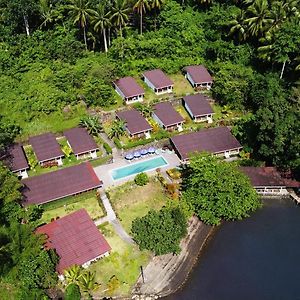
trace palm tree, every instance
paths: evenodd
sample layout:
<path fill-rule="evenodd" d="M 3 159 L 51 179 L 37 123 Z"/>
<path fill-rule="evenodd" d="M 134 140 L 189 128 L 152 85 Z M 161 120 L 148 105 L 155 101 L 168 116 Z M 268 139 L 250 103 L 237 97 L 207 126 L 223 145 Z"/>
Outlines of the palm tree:
<path fill-rule="evenodd" d="M 55 10 L 50 0 L 40 0 L 39 4 L 39 8 L 41 17 L 43 20 L 42 25 L 41 23 L 40 27 L 45 27 L 49 24 L 53 23 L 58 17 L 58 11 Z"/>
<path fill-rule="evenodd" d="M 249 26 L 248 29 L 251 36 L 261 36 L 271 27 L 272 21 L 270 12 L 268 4 L 268 0 L 255 0 L 252 5 L 250 5 L 246 10 L 246 14 L 250 16 L 246 20 L 245 18 L 245 23 Z"/>
<path fill-rule="evenodd" d="M 115 0 L 113 3 L 112 9 L 111 12 L 111 20 L 114 25 L 119 29 L 120 35 L 122 38 L 122 27 L 125 27 L 127 23 L 129 18 L 128 14 L 130 9 L 129 9 L 128 5 L 127 0 Z"/>
<path fill-rule="evenodd" d="M 88 271 L 84 273 L 79 277 L 79 285 L 82 291 L 87 294 L 90 295 L 91 292 L 97 289 L 97 288 L 101 285 L 97 283 L 95 279 L 95 273 L 93 273 L 89 271 Z"/>
<path fill-rule="evenodd" d="M 110 15 L 107 11 L 106 13 L 106 3 L 102 4 L 100 3 L 95 11 L 95 13 L 93 17 L 93 21 L 94 27 L 95 32 L 101 32 L 102 36 L 103 36 L 104 46 L 105 52 L 109 51 L 108 50 L 107 44 L 106 29 L 110 27 L 111 25 L 110 19 Z"/>
<path fill-rule="evenodd" d="M 212 4 L 213 2 L 213 0 L 198 0 L 198 2 L 202 5 L 207 5 L 207 6 Z"/>
<path fill-rule="evenodd" d="M 103 128 L 100 122 L 98 117 L 96 116 L 86 116 L 81 119 L 79 123 L 80 126 L 86 128 L 90 134 L 94 135 L 98 135 L 103 129 Z"/>
<path fill-rule="evenodd" d="M 141 103 L 138 103 L 133 106 L 137 109 L 137 110 L 141 112 L 144 117 L 149 118 L 151 117 L 153 110 L 151 106 L 150 105 L 146 105 Z"/>
<path fill-rule="evenodd" d="M 154 11 L 154 29 L 156 32 L 157 24 L 157 18 L 158 12 L 161 8 L 165 1 L 166 0 L 151 0 L 151 7 Z"/>
<path fill-rule="evenodd" d="M 116 120 L 112 125 L 111 129 L 108 135 L 111 139 L 115 137 L 119 139 L 123 134 L 124 136 L 125 130 L 125 122 L 122 120 Z"/>
<path fill-rule="evenodd" d="M 67 284 L 74 283 L 79 283 L 79 280 L 81 276 L 82 269 L 81 267 L 77 265 L 74 265 L 64 271 L 64 274 Z"/>
<path fill-rule="evenodd" d="M 143 13 L 144 13 L 151 8 L 150 7 L 148 0 L 137 0 L 137 1 L 134 6 L 134 10 L 136 10 L 140 15 L 140 33 L 142 36 L 142 29 Z"/>
<path fill-rule="evenodd" d="M 229 33 L 231 35 L 237 33 L 239 41 L 245 41 L 247 37 L 247 27 L 244 21 L 245 19 L 245 14 L 244 10 L 240 10 L 239 14 L 237 16 L 234 20 L 230 22 L 231 27 Z"/>
<path fill-rule="evenodd" d="M 86 49 L 87 51 L 87 44 L 86 29 L 90 16 L 94 14 L 94 10 L 93 10 L 89 8 L 89 4 L 90 3 L 85 0 L 69 0 L 70 5 L 67 5 L 68 10 L 70 11 L 74 20 L 74 24 L 79 24 L 79 25 L 83 30 L 84 41 Z"/>

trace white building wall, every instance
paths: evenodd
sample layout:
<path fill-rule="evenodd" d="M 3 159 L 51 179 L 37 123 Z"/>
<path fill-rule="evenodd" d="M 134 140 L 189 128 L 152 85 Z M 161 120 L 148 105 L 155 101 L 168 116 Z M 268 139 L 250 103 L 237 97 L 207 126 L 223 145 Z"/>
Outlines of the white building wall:
<path fill-rule="evenodd" d="M 189 73 L 187 72 L 185 75 L 185 76 L 191 84 L 194 88 L 196 84 L 195 83 Z"/>
<path fill-rule="evenodd" d="M 154 92 L 155 90 L 155 86 L 149 81 L 147 77 L 144 77 L 144 81 Z"/>
<path fill-rule="evenodd" d="M 184 101 L 184 106 L 187 111 L 192 119 L 194 119 L 194 116 L 187 103 Z"/>
<path fill-rule="evenodd" d="M 123 93 L 116 84 L 115 86 L 115 91 L 124 99 L 125 99 L 125 95 Z"/>
<path fill-rule="evenodd" d="M 153 119 L 158 123 L 160 127 L 164 128 L 164 125 L 155 113 L 153 113 L 152 116 Z"/>

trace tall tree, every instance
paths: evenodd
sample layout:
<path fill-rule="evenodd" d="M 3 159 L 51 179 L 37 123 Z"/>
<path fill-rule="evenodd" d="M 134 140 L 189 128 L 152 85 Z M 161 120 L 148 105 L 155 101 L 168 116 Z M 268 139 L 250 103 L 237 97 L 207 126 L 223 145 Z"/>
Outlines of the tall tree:
<path fill-rule="evenodd" d="M 96 116 L 87 116 L 83 118 L 80 121 L 79 125 L 82 127 L 86 128 L 90 134 L 94 135 L 98 135 L 103 129 L 103 128 L 98 117 Z"/>
<path fill-rule="evenodd" d="M 270 28 L 272 23 L 271 14 L 269 9 L 268 0 L 255 0 L 252 5 L 249 6 L 246 10 L 247 15 L 248 15 L 247 19 L 245 19 L 245 23 L 249 25 L 249 31 L 250 35 L 255 36 L 261 36 Z"/>
<path fill-rule="evenodd" d="M 113 137 L 120 138 L 123 134 L 124 136 L 125 130 L 125 122 L 121 120 L 117 120 L 112 124 L 111 129 L 108 135 L 109 135 L 110 138 L 115 138 Z"/>
<path fill-rule="evenodd" d="M 109 51 L 108 50 L 107 41 L 107 36 L 106 31 L 111 25 L 110 16 L 110 12 L 107 12 L 106 9 L 107 5 L 108 4 L 104 3 L 105 4 L 99 3 L 92 18 L 94 26 L 94 30 L 101 33 L 103 37 L 104 47 L 105 52 Z"/>
<path fill-rule="evenodd" d="M 184 200 L 191 204 L 197 216 L 206 223 L 211 224 L 219 224 L 222 219 L 229 220 L 238 220 L 248 216 L 248 214 L 258 208 L 260 204 L 256 192 L 252 187 L 248 178 L 237 170 L 236 167 L 215 157 L 210 154 L 198 154 L 190 158 L 190 164 L 184 169 L 183 176 L 183 192 L 182 196 Z"/>
<path fill-rule="evenodd" d="M 134 10 L 135 10 L 139 13 L 140 17 L 140 33 L 142 36 L 143 30 L 143 13 L 145 13 L 147 12 L 145 11 L 150 9 L 150 6 L 148 0 L 137 0 L 137 1 L 134 6 Z"/>
<path fill-rule="evenodd" d="M 158 13 L 161 9 L 163 5 L 165 2 L 165 0 L 151 0 L 151 9 L 154 10 L 154 29 L 156 32 L 157 28 L 157 17 Z"/>
<path fill-rule="evenodd" d="M 129 13 L 130 9 L 128 6 L 127 0 L 115 0 L 113 3 L 111 14 L 111 20 L 114 26 L 116 26 L 119 30 L 120 35 L 122 38 L 122 28 L 125 27 L 129 19 Z"/>
<path fill-rule="evenodd" d="M 87 37 L 86 28 L 90 17 L 95 14 L 94 10 L 93 10 L 89 7 L 90 3 L 88 1 L 84 0 L 69 0 L 69 4 L 67 7 L 68 9 L 71 13 L 73 20 L 74 24 L 79 24 L 83 31 L 84 42 L 87 51 Z"/>
<path fill-rule="evenodd" d="M 146 249 L 152 251 L 157 255 L 160 255 L 170 253 L 180 253 L 180 241 L 185 235 L 187 231 L 187 224 L 186 219 L 182 211 L 178 208 L 169 208 L 165 207 L 158 211 L 150 210 L 147 215 L 141 218 L 136 218 L 132 223 L 131 233 L 134 239 L 142 250 Z"/>

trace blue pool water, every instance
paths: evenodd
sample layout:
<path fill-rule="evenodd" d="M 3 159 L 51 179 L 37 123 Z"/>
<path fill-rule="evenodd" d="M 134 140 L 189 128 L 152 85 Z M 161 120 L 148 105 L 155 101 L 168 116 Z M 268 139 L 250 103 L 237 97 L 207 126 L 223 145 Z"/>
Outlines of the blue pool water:
<path fill-rule="evenodd" d="M 167 161 L 162 157 L 160 156 L 158 157 L 157 157 L 136 163 L 134 163 L 130 165 L 116 169 L 112 170 L 112 178 L 115 180 L 121 179 L 129 176 L 148 171 L 161 167 L 168 165 Z"/>

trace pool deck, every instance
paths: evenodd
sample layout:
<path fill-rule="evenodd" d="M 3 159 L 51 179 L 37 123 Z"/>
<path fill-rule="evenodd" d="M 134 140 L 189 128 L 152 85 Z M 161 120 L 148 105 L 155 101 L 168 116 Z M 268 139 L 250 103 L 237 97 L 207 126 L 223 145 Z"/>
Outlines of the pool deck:
<path fill-rule="evenodd" d="M 111 174 L 112 170 L 130 165 L 136 163 L 148 160 L 157 157 L 162 156 L 168 163 L 168 165 L 159 168 L 162 170 L 166 170 L 180 165 L 180 161 L 178 157 L 175 153 L 163 152 L 159 154 L 148 155 L 144 158 L 136 159 L 131 162 L 127 161 L 123 157 L 119 156 L 114 157 L 114 161 L 113 163 L 100 166 L 94 168 L 94 170 L 97 175 L 99 179 L 103 181 L 103 189 L 107 189 L 108 187 L 112 187 L 120 185 L 130 180 L 133 180 L 136 175 L 129 176 L 118 180 L 113 180 Z M 156 173 L 156 169 L 149 171 L 145 171 L 149 175 L 153 175 Z"/>

